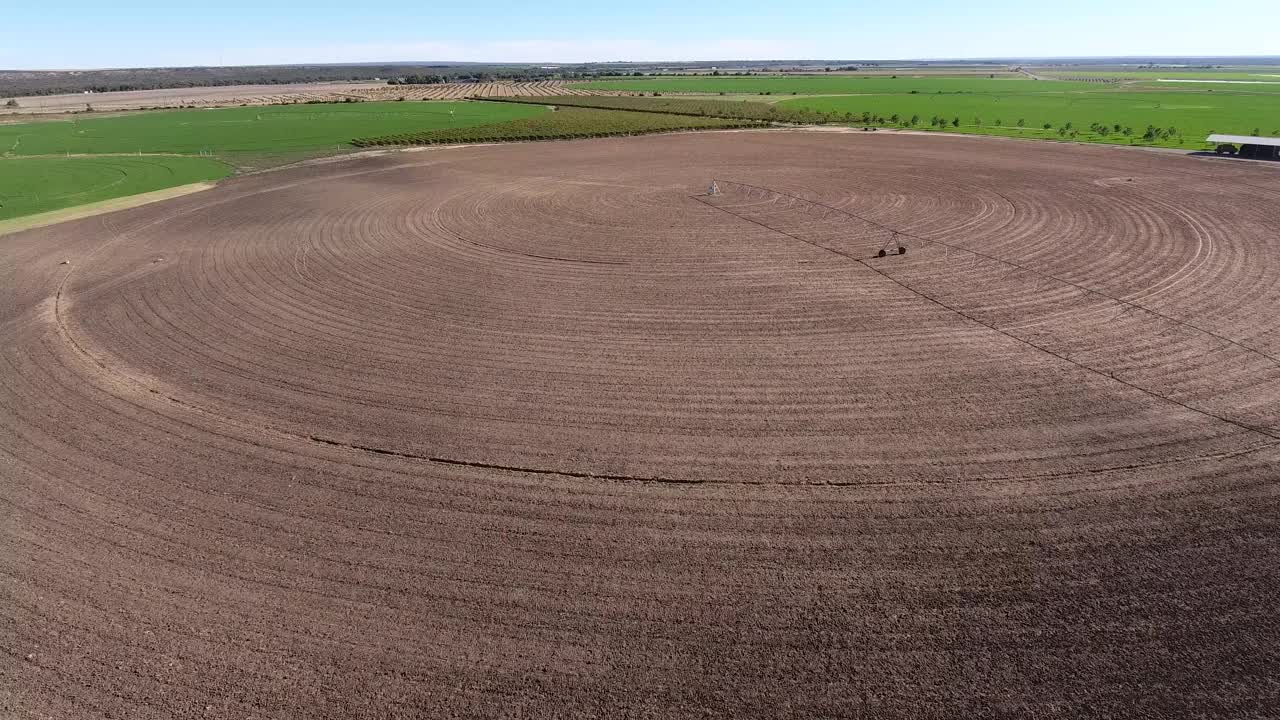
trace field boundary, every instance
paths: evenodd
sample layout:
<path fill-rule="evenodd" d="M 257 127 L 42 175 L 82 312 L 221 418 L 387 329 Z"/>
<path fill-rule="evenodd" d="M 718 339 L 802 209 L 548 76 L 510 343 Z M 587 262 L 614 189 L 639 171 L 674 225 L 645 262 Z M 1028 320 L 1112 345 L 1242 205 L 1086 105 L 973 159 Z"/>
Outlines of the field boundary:
<path fill-rule="evenodd" d="M 0 221 L 0 236 L 18 232 L 131 208 L 195 193 L 214 188 L 217 183 L 199 182 L 84 204 Z"/>

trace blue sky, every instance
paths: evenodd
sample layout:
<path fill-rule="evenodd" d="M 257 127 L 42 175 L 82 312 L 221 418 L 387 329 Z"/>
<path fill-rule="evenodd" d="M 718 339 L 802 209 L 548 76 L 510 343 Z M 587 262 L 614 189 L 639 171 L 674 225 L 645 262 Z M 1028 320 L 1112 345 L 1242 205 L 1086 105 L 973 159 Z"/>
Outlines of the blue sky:
<path fill-rule="evenodd" d="M 1069 2 L 914 0 L 900 3 L 814 0 L 733 3 L 659 0 L 636 2 L 557 0 L 528 3 L 493 0 L 469 3 L 390 0 L 375 3 L 214 0 L 187 7 L 180 2 L 114 2 L 99 0 L 61 0 L 45 4 L 28 0 L 9 4 L 0 17 L 0 68 L 15 69 L 417 60 L 573 62 L 595 60 L 760 59 L 792 58 L 867 59 L 1017 56 L 1280 54 L 1280 3 L 1275 0 L 1224 0 L 1212 3 L 1194 0 L 1076 0 Z"/>

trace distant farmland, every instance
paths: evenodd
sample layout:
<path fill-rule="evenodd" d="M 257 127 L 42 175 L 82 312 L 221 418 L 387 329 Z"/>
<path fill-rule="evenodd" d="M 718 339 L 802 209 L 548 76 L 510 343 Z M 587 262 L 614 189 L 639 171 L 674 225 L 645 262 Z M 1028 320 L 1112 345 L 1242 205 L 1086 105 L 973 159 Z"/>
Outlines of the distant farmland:
<path fill-rule="evenodd" d="M 907 119 L 918 115 L 921 126 L 928 127 L 934 115 L 947 120 L 947 130 L 991 134 L 1060 137 L 1059 130 L 1078 139 L 1124 143 L 1141 139 L 1148 126 L 1177 130 L 1173 137 L 1161 138 L 1158 144 L 1199 149 L 1210 132 L 1280 134 L 1280 96 L 1214 92 L 1112 92 L 1006 95 L 958 94 L 808 97 L 783 101 L 780 105 L 841 114 L 870 112 Z M 1107 126 L 1105 136 L 1090 129 L 1095 125 Z"/>
<path fill-rule="evenodd" d="M 45 158 L 13 158 L 0 160 L 0 220 L 12 218 L 193 183 L 218 180 L 234 172 L 231 166 L 210 158 L 175 156 L 104 156 L 99 157 Z"/>
<path fill-rule="evenodd" d="M 271 152 L 331 149 L 356 137 L 488 124 L 535 116 L 548 111 L 541 106 L 467 102 L 380 102 L 250 107 L 134 113 L 105 117 L 81 114 L 65 120 L 0 126 L 0 149 L 21 156 L 57 154 L 150 153 L 180 153 Z"/>
<path fill-rule="evenodd" d="M 1202 148 L 1209 132 L 1280 134 L 1280 85 L 1187 84 L 1155 83 L 1110 84 L 1026 79 L 803 77 L 671 77 L 591 83 L 579 87 L 651 93 L 723 95 L 775 104 L 779 121 L 793 116 L 807 118 L 811 112 L 824 113 L 828 122 L 901 126 L 956 132 L 1065 139 L 1126 144 L 1143 142 L 1167 147 Z M 1147 134 L 1150 127 L 1158 131 L 1154 137 Z M 749 116 L 761 116 L 761 112 L 743 112 Z"/>
<path fill-rule="evenodd" d="M 0 219 L 7 219 L 203 181 L 216 180 L 231 174 L 237 165 L 263 166 L 352 148 L 353 137 L 496 125 L 549 113 L 544 106 L 472 102 L 382 102 L 225 108 L 221 109 L 143 112 L 115 115 L 79 114 L 55 121 L 0 125 Z"/>
<path fill-rule="evenodd" d="M 886 76 L 826 75 L 726 77 L 698 76 L 673 76 L 587 82 L 571 85 L 576 89 L 642 92 L 752 94 L 832 94 L 936 92 L 1017 93 L 1097 89 L 1096 83 L 1057 81 L 1040 81 L 1022 78 L 913 77 L 905 73 L 896 77 Z"/>
<path fill-rule="evenodd" d="M 759 122 L 711 117 L 690 117 L 674 114 L 571 107 L 560 111 L 502 123 L 464 128 L 445 128 L 413 133 L 358 139 L 353 144 L 363 147 L 470 142 L 496 142 L 638 135 L 679 130 L 724 129 L 758 126 Z"/>

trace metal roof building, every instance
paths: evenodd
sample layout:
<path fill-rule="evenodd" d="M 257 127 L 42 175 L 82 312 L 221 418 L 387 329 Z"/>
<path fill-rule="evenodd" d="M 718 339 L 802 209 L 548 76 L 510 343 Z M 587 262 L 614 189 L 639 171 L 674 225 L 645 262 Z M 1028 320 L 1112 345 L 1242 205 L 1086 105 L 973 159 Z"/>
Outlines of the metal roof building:
<path fill-rule="evenodd" d="M 1207 142 L 1216 143 L 1223 143 L 1261 145 L 1277 147 L 1280 147 L 1280 138 L 1274 137 L 1249 136 L 1218 134 L 1208 135 Z"/>
<path fill-rule="evenodd" d="M 1207 142 L 1217 144 L 1216 153 L 1254 159 L 1280 160 L 1280 138 L 1274 137 L 1250 136 L 1219 134 L 1212 134 L 1207 137 Z"/>

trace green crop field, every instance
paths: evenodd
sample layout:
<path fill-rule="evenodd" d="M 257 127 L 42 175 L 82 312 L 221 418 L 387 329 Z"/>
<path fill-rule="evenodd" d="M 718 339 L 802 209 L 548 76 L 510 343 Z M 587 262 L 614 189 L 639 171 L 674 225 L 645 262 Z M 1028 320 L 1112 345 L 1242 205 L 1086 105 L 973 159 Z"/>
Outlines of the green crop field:
<path fill-rule="evenodd" d="M 210 158 L 154 155 L 137 157 L 115 156 L 59 158 L 0 158 L 0 220 L 7 219 L 198 182 L 215 181 L 234 172 L 231 166 Z"/>
<path fill-rule="evenodd" d="M 468 142 L 492 142 L 600 137 L 643 134 L 678 130 L 723 129 L 758 126 L 757 122 L 710 117 L 689 117 L 671 114 L 571 107 L 562 107 L 558 111 L 527 118 L 489 125 L 466 128 L 447 128 L 355 140 L 360 147 Z M 515 104 L 540 102 L 544 98 L 522 98 L 511 102 Z"/>
<path fill-rule="evenodd" d="M 1124 85 L 1126 89 L 1142 89 L 1163 91 L 1220 92 L 1250 93 L 1254 94 L 1263 93 L 1275 94 L 1280 93 L 1280 77 L 1267 80 L 1257 80 L 1215 81 L 1192 79 L 1178 79 L 1146 80 Z"/>
<path fill-rule="evenodd" d="M 784 106 L 859 117 L 864 111 L 887 117 L 896 114 L 901 118 L 920 117 L 925 127 L 935 115 L 948 120 L 948 129 L 992 134 L 1042 136 L 1043 124 L 1050 124 L 1054 135 L 1069 122 L 1082 139 L 1126 143 L 1143 134 L 1148 126 L 1177 129 L 1177 136 L 1155 144 L 1174 147 L 1203 148 L 1205 136 L 1212 132 L 1243 134 L 1280 134 L 1280 95 L 1215 92 L 1104 91 L 1017 95 L 898 95 L 795 98 L 779 103 Z M 1113 128 L 1105 137 L 1087 131 L 1094 123 Z M 1123 134 L 1123 128 L 1131 128 L 1133 135 Z M 950 124 L 958 117 L 960 127 Z M 1118 123 L 1122 131 L 1113 130 Z M 1024 129 L 1017 127 L 1021 119 Z"/>
<path fill-rule="evenodd" d="M 816 76 L 812 75 L 731 77 L 690 76 L 652 77 L 578 83 L 575 88 L 639 92 L 731 94 L 788 94 L 811 95 L 834 94 L 936 93 L 1025 93 L 1096 89 L 1098 84 L 1078 82 L 1035 80 L 1024 78 L 914 77 L 904 73 L 896 77 L 843 75 L 839 76 Z"/>
<path fill-rule="evenodd" d="M 227 108 L 196 110 L 142 112 L 98 118 L 84 114 L 57 121 L 0 126 L 0 150 L 18 155 L 133 153 L 199 153 L 278 152 L 331 149 L 355 137 L 478 125 L 530 117 L 546 112 L 545 108 L 498 103 L 464 102 L 387 102 Z"/>
<path fill-rule="evenodd" d="M 1037 71 L 1038 75 L 1049 77 L 1082 78 L 1151 80 L 1159 78 L 1181 79 L 1240 80 L 1280 80 L 1280 67 L 1268 66 L 1252 66 L 1250 67 L 1235 67 L 1227 70 L 1155 69 L 1146 68 L 1129 70 L 1079 71 L 1054 69 Z"/>
<path fill-rule="evenodd" d="M 300 105 L 141 112 L 109 115 L 81 114 L 49 121 L 0 125 L 0 220 L 197 182 L 222 178 L 234 172 L 234 166 L 275 164 L 353 147 L 353 137 L 464 128 L 537 117 L 548 112 L 544 106 L 475 102 L 386 102 Z"/>
<path fill-rule="evenodd" d="M 761 102 L 775 102 L 779 110 L 770 117 L 755 107 L 723 114 L 732 117 L 754 117 L 795 122 L 813 122 L 808 113 L 825 113 L 827 122 L 866 122 L 866 117 L 896 118 L 888 123 L 875 121 L 871 124 L 900 124 L 914 116 L 920 118 L 916 126 L 950 131 L 1032 137 L 1049 137 L 1128 144 L 1141 142 L 1149 126 L 1174 132 L 1149 143 L 1169 147 L 1204 148 L 1203 138 L 1210 132 L 1280 134 L 1280 84 L 1157 83 L 1155 77 L 1201 75 L 1221 78 L 1240 73 L 1176 73 L 1145 71 L 1145 79 L 1129 83 L 1108 84 L 1050 80 L 914 77 L 798 76 L 713 77 L 702 76 L 654 77 L 585 83 L 578 87 L 669 94 L 704 94 L 759 98 Z M 946 128 L 929 123 L 935 116 L 947 119 Z M 1077 76 L 1110 77 L 1105 72 L 1077 74 Z M 1089 128 L 1104 125 L 1109 129 L 1103 134 Z M 707 114 L 723 115 L 712 107 Z M 1065 135 L 1057 132 L 1071 123 Z"/>

